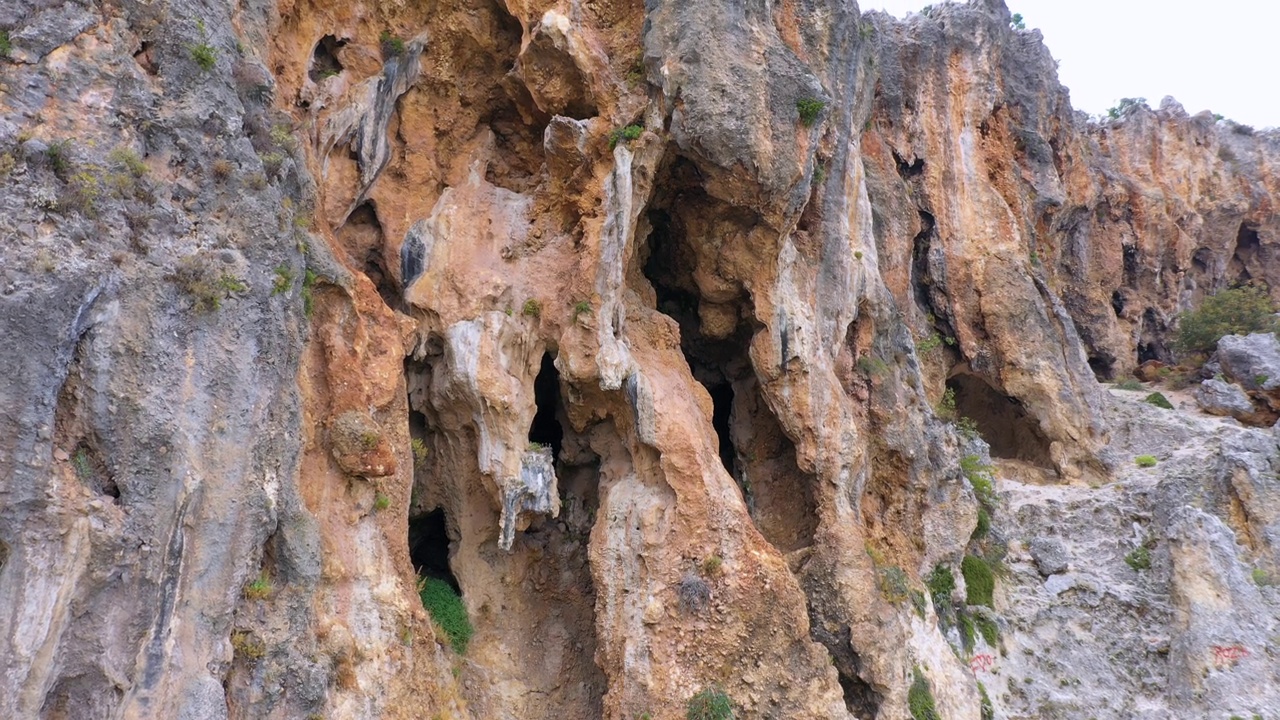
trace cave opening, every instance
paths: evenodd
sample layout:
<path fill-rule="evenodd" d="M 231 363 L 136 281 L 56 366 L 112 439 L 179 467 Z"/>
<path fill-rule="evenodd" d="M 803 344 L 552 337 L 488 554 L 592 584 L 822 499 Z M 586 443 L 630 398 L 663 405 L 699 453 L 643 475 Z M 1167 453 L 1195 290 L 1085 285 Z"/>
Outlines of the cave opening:
<path fill-rule="evenodd" d="M 408 543 L 412 565 L 419 576 L 439 579 L 445 581 L 458 593 L 462 591 L 450 565 L 449 550 L 450 543 L 447 527 L 447 518 L 442 507 L 423 514 L 410 518 L 408 526 Z"/>
<path fill-rule="evenodd" d="M 1139 340 L 1137 347 L 1139 364 L 1149 361 L 1171 362 L 1173 358 L 1169 349 L 1161 339 L 1164 334 L 1163 328 L 1153 308 L 1147 308 L 1142 316 Z"/>
<path fill-rule="evenodd" d="M 1095 355 L 1097 356 L 1089 356 L 1087 362 L 1097 380 L 1101 382 L 1108 382 L 1112 380 L 1114 376 L 1114 358 L 1107 356 Z"/>
<path fill-rule="evenodd" d="M 947 379 L 947 389 L 954 391 L 957 415 L 972 419 L 977 426 L 979 433 L 988 444 L 992 457 L 1020 460 L 1044 467 L 1053 467 L 1049 450 L 1049 441 L 1034 418 L 1029 415 L 1022 403 L 998 390 L 977 375 L 962 373 Z"/>
<path fill-rule="evenodd" d="M 1254 278 L 1250 268 L 1258 265 L 1261 259 L 1261 245 L 1256 225 L 1249 223 L 1241 223 L 1237 233 L 1235 247 L 1229 267 L 1228 275 L 1234 283 L 1245 282 Z"/>
<path fill-rule="evenodd" d="M 539 371 L 534 381 L 534 391 L 536 411 L 530 426 L 528 437 L 529 442 L 549 446 L 552 450 L 553 458 L 560 458 L 564 437 L 564 432 L 558 416 L 562 402 L 560 390 L 560 376 L 554 364 L 554 356 L 550 353 L 544 353 Z"/>
<path fill-rule="evenodd" d="M 316 45 L 313 51 L 312 59 L 308 71 L 308 76 L 312 82 L 318 83 L 327 78 L 340 74 L 344 69 L 337 56 L 339 49 L 345 45 L 345 41 L 341 41 L 332 35 L 324 35 Z"/>

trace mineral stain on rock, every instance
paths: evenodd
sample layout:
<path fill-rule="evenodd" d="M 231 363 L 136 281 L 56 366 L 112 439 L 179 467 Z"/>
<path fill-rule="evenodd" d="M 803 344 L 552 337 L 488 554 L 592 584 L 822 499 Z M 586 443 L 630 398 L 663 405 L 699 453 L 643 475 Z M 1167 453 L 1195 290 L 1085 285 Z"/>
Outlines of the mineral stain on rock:
<path fill-rule="evenodd" d="M 1280 288 L 1280 137 L 1164 102 L 1093 120 L 1073 110 L 1038 31 L 1021 29 L 1001 0 L 936 5 L 903 21 L 838 0 L 759 4 L 722 0 L 622 2 L 259 3 L 213 8 L 174 2 L 0 8 L 9 47 L 0 102 L 0 338 L 0 718 L 683 718 L 695 708 L 753 718 L 1135 718 L 1265 715 L 1280 705 L 1280 518 L 1276 339 L 1266 332 L 1230 337 L 1200 369 L 1176 368 L 1178 316 L 1234 285 Z M 1140 366 L 1143 379 L 1166 379 L 1167 410 L 1125 382 Z"/>

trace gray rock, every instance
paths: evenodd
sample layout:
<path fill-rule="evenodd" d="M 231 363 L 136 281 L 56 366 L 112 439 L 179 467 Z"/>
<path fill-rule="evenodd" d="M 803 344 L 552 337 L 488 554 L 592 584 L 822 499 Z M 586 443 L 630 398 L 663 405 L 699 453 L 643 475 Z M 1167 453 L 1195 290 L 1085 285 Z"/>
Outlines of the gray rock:
<path fill-rule="evenodd" d="M 1273 333 L 1256 333 L 1245 336 L 1228 335 L 1218 341 L 1218 360 L 1226 376 L 1250 390 L 1257 389 L 1268 391 L 1280 388 L 1280 342 Z"/>
<path fill-rule="evenodd" d="M 1239 417 L 1254 413 L 1254 406 L 1244 391 L 1237 385 L 1216 379 L 1211 379 L 1202 382 L 1195 392 L 1195 399 L 1202 410 L 1213 415 Z"/>
<path fill-rule="evenodd" d="M 1034 539 L 1030 544 L 1030 553 L 1041 574 L 1047 577 L 1053 575 L 1064 572 L 1068 569 L 1069 557 L 1062 541 L 1056 538 L 1039 537 Z"/>

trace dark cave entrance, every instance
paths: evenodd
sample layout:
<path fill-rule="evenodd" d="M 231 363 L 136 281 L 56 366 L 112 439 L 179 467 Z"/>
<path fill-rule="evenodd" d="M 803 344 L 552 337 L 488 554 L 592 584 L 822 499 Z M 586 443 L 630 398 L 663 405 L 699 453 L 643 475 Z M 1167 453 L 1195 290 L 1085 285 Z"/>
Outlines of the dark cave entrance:
<path fill-rule="evenodd" d="M 665 167 L 666 178 L 655 183 L 655 197 L 646 217 L 651 229 L 642 251 L 643 274 L 655 291 L 656 309 L 675 320 L 680 327 L 681 349 L 692 375 L 707 391 L 713 403 L 712 424 L 718 440 L 718 454 L 725 469 L 736 480 L 739 476 L 737 450 L 731 428 L 735 398 L 734 383 L 754 375 L 747 355 L 752 331 L 749 323 L 743 320 L 748 299 L 741 288 L 734 298 L 717 298 L 714 311 L 721 319 L 714 335 L 705 327 L 701 313 L 704 299 L 694 276 L 699 258 L 688 240 L 684 216 L 705 211 L 702 203 L 715 204 L 702 192 L 697 170 L 688 161 L 678 158 Z"/>
<path fill-rule="evenodd" d="M 339 49 L 345 45 L 345 41 L 341 41 L 332 35 L 325 35 L 315 46 L 310 67 L 308 71 L 308 76 L 312 82 L 318 83 L 327 78 L 341 73 L 344 68 L 337 56 Z"/>
<path fill-rule="evenodd" d="M 1258 266 L 1263 261 L 1261 244 L 1256 225 L 1249 223 L 1242 223 L 1238 229 L 1234 251 L 1229 266 L 1228 275 L 1234 283 L 1246 282 L 1254 278 L 1249 268 Z"/>
<path fill-rule="evenodd" d="M 443 509 L 437 509 L 410 519 L 408 527 L 408 542 L 411 560 L 416 572 L 419 576 L 444 580 L 457 592 L 461 592 L 458 582 L 451 569 L 449 559 L 449 542 L 446 517 Z"/>
<path fill-rule="evenodd" d="M 1019 401 L 1001 392 L 976 375 L 963 373 L 947 379 L 947 388 L 955 392 L 956 414 L 974 421 L 982 438 L 989 444 L 992 457 L 1021 460 L 1044 467 L 1053 467 L 1049 451 L 1049 441 L 1034 418 L 1030 416 Z"/>
<path fill-rule="evenodd" d="M 552 447 L 553 458 L 559 458 L 563 444 L 564 432 L 558 416 L 562 401 L 560 395 L 560 376 L 554 364 L 554 357 L 549 353 L 544 353 L 540 369 L 535 379 L 534 388 L 536 412 L 530 427 L 528 437 L 529 442 Z"/>
<path fill-rule="evenodd" d="M 1107 356 L 1097 355 L 1099 356 L 1089 356 L 1087 362 L 1097 380 L 1109 382 L 1114 378 L 1114 358 Z"/>

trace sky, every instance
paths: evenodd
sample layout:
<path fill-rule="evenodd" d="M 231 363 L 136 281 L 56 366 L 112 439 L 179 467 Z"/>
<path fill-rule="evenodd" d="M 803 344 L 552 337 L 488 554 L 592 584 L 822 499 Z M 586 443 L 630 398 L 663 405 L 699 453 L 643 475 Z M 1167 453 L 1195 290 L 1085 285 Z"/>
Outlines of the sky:
<path fill-rule="evenodd" d="M 1073 108 L 1097 115 L 1124 97 L 1145 97 L 1151 107 L 1157 107 L 1164 96 L 1171 95 L 1192 115 L 1206 109 L 1255 128 L 1280 127 L 1280 0 L 1005 0 L 1011 11 L 1022 14 L 1027 28 L 1040 30 L 1053 57 L 1059 62 L 1059 81 L 1069 88 Z M 901 17 L 930 3 L 919 0 L 858 0 L 862 11 L 880 9 Z"/>

